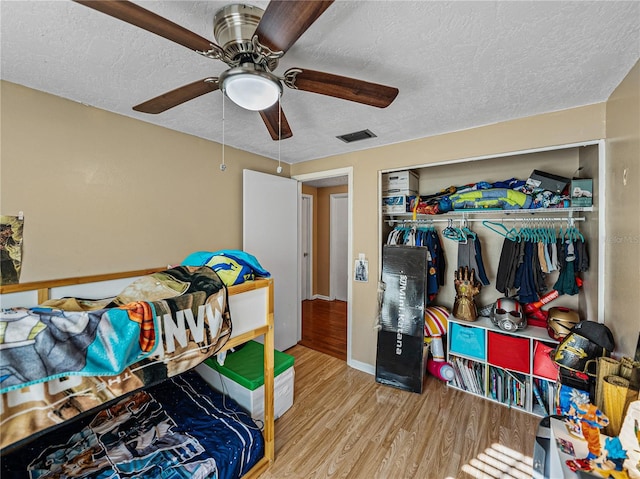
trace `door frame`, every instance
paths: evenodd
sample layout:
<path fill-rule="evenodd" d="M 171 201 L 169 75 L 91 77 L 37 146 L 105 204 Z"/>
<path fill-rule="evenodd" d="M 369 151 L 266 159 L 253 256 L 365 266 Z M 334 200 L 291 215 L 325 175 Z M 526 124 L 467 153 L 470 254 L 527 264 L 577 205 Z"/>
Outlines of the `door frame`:
<path fill-rule="evenodd" d="M 353 167 L 341 168 L 291 176 L 291 178 L 298 181 L 299 194 L 302 195 L 302 182 L 340 176 L 347 176 L 348 192 L 348 265 L 347 264 L 349 278 L 351 278 L 353 273 L 353 179 Z M 349 279 L 347 289 L 347 364 L 357 369 L 362 369 L 352 361 L 352 304 L 353 300 L 352 295 L 353 282 Z M 299 331 L 302 331 L 302 312 L 300 307 L 298 313 Z M 298 285 L 301 288 L 301 282 L 299 278 Z M 301 271 L 299 266 L 298 271 Z"/>
<path fill-rule="evenodd" d="M 300 202 L 301 206 L 300 211 L 301 219 L 300 224 L 301 228 L 300 245 L 300 260 L 301 266 L 300 271 L 301 277 L 301 300 L 314 298 L 313 288 L 314 284 L 313 279 L 314 270 L 313 265 L 313 248 L 314 244 L 313 237 L 314 231 L 313 210 L 314 204 L 313 195 L 300 194 Z M 304 255 L 305 246 L 308 251 L 308 259 L 307 257 L 308 266 L 306 269 L 306 279 L 304 275 L 305 270 L 302 266 L 305 262 Z M 306 223 L 307 245 L 303 245 L 302 234 Z M 305 295 L 305 284 L 308 289 L 308 295 Z M 305 201 L 308 201 L 307 208 L 303 207 Z"/>

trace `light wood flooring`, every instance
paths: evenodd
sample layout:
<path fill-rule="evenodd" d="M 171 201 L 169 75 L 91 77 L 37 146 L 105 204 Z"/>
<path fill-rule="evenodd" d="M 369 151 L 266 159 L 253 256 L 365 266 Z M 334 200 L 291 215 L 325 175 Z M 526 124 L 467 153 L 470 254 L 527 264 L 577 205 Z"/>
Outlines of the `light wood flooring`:
<path fill-rule="evenodd" d="M 275 461 L 261 479 L 363 478 L 402 479 L 530 478 L 534 438 L 539 418 L 452 389 L 433 377 L 427 377 L 425 391 L 420 395 L 377 384 L 373 376 L 351 368 L 340 359 L 298 345 L 286 351 L 295 357 L 295 383 L 294 404 L 275 424 Z"/>

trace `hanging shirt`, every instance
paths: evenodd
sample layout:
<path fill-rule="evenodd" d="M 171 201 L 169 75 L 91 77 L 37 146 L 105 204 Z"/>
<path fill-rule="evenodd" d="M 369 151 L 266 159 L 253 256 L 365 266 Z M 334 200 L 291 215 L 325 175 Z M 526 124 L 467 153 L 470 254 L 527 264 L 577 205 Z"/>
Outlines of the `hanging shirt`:
<path fill-rule="evenodd" d="M 490 284 L 485 271 L 482 258 L 480 242 L 478 238 L 474 238 L 468 237 L 466 242 L 458 242 L 458 270 L 461 268 L 468 267 L 469 271 L 474 270 L 476 278 L 485 286 Z"/>

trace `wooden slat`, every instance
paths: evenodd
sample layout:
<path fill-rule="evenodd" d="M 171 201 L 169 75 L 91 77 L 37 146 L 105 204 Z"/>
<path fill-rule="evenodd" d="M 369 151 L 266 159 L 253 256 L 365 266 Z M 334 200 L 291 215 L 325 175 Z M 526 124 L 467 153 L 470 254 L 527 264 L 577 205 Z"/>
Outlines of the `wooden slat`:
<path fill-rule="evenodd" d="M 268 330 L 264 337 L 264 407 L 265 415 L 264 419 L 265 425 L 264 431 L 265 445 L 265 456 L 272 462 L 275 456 L 275 427 L 274 404 L 274 344 L 273 289 L 273 283 L 271 283 L 270 291 L 267 300 L 266 308 L 267 314 Z"/>
<path fill-rule="evenodd" d="M 252 281 L 248 281 L 237 285 L 229 286 L 228 291 L 230 295 L 258 289 L 268 287 L 274 281 L 269 278 L 262 278 Z"/>
<path fill-rule="evenodd" d="M 250 340 L 260 336 L 266 334 L 270 328 L 267 324 L 264 326 L 260 327 L 229 339 L 222 348 L 221 351 L 223 351 L 231 349 L 245 343 Z"/>
<path fill-rule="evenodd" d="M 48 289 L 65 286 L 114 280 L 131 277 L 142 276 L 165 270 L 166 266 L 159 268 L 154 268 L 124 272 L 65 278 L 63 279 L 47 280 L 9 285 L 0 285 L 0 294 L 4 294 L 44 289 Z"/>

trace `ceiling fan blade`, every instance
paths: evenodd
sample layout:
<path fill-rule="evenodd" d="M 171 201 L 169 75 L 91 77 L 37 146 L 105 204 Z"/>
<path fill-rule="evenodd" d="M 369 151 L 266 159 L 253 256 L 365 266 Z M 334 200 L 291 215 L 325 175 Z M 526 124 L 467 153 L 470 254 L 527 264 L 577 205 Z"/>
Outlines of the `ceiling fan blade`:
<path fill-rule="evenodd" d="M 133 110 L 153 114 L 158 114 L 209 92 L 214 91 L 219 89 L 217 78 L 206 78 L 178 88 L 163 94 L 133 107 Z"/>
<path fill-rule="evenodd" d="M 286 85 L 295 89 L 317 93 L 382 108 L 389 106 L 394 100 L 400 91 L 396 88 L 347 77 L 311 70 L 304 70 L 295 68 L 287 71 L 284 75 Z"/>
<path fill-rule="evenodd" d="M 279 132 L 279 101 L 270 107 L 259 112 L 273 140 L 286 139 L 292 137 L 292 132 L 285 116 L 280 107 L 280 135 Z"/>
<path fill-rule="evenodd" d="M 209 40 L 193 32 L 135 4 L 124 0 L 73 0 L 76 2 L 151 32 L 182 45 L 192 50 L 202 52 L 206 52 L 212 49 L 212 42 Z"/>
<path fill-rule="evenodd" d="M 266 8 L 255 33 L 260 43 L 275 52 L 279 51 L 286 52 L 297 40 L 335 0 L 315 1 L 284 1 L 272 0 Z"/>

